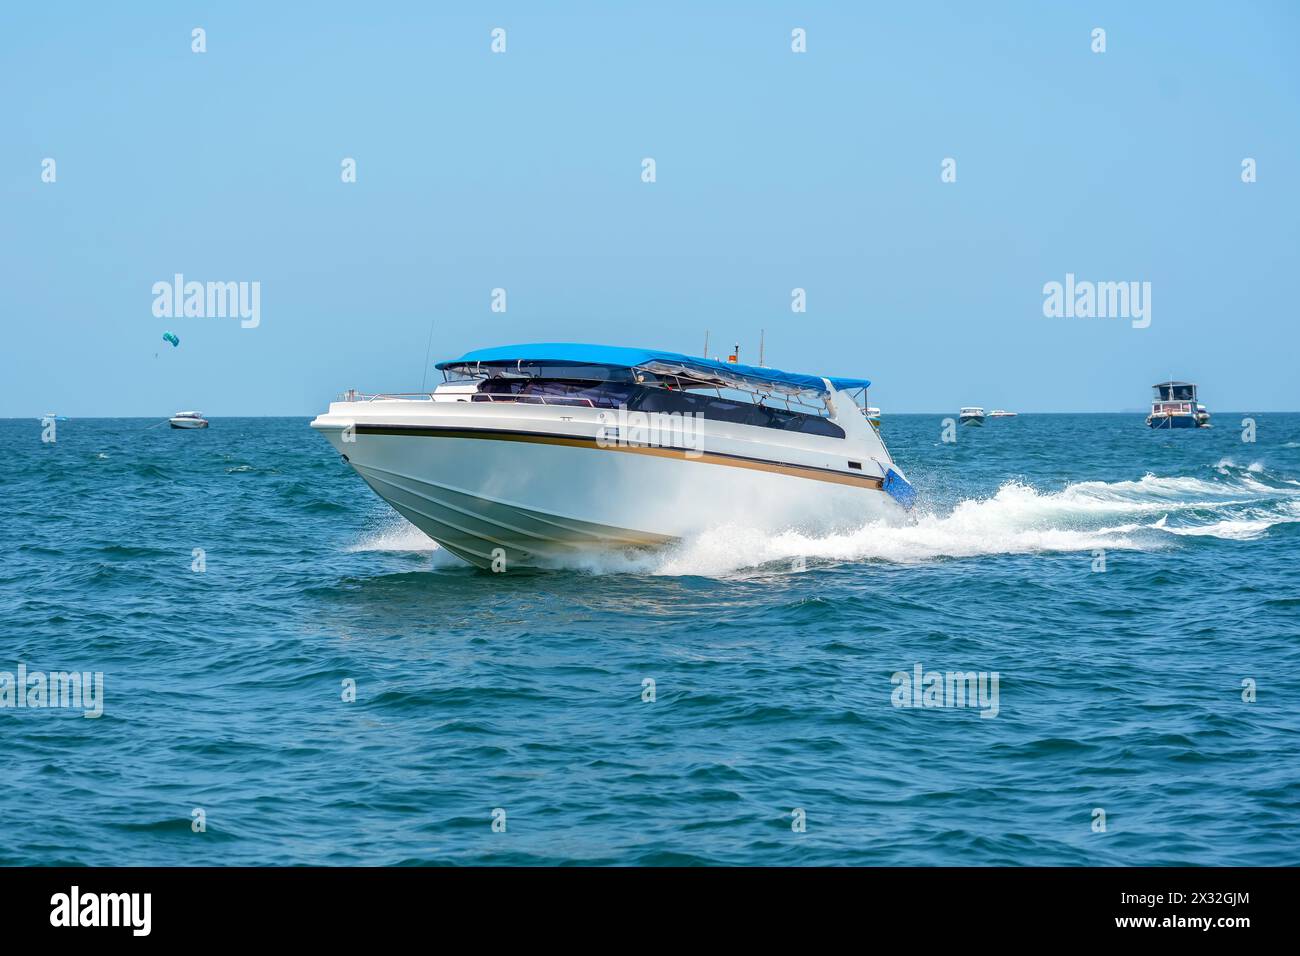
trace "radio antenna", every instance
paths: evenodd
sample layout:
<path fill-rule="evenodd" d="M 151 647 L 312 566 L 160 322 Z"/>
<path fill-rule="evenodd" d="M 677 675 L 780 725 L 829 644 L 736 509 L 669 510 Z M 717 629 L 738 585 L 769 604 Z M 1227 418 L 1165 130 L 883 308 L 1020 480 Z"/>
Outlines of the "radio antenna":
<path fill-rule="evenodd" d="M 426 346 L 426 355 L 422 371 L 421 392 L 425 391 L 432 340 L 436 319 L 431 321 L 427 345 Z"/>

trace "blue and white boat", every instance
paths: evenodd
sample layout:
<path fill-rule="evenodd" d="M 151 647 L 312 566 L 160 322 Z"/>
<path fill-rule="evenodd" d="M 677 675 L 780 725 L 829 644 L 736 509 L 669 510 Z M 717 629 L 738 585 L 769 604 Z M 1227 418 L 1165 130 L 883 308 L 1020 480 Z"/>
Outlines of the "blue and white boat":
<path fill-rule="evenodd" d="M 1197 398 L 1197 384 L 1170 380 L 1153 385 L 1154 395 L 1150 413 L 1145 422 L 1150 428 L 1158 429 L 1209 427 L 1210 415 L 1203 404 L 1199 404 Z"/>
<path fill-rule="evenodd" d="M 649 349 L 546 343 L 481 349 L 436 364 L 446 380 L 429 393 L 363 395 L 349 391 L 312 422 L 379 496 L 446 549 L 477 566 L 495 569 L 553 563 L 590 551 L 661 546 L 715 526 L 739 525 L 775 533 L 790 529 L 810 534 L 855 530 L 872 520 L 902 518 L 916 494 L 867 417 L 867 379 L 809 375 Z"/>

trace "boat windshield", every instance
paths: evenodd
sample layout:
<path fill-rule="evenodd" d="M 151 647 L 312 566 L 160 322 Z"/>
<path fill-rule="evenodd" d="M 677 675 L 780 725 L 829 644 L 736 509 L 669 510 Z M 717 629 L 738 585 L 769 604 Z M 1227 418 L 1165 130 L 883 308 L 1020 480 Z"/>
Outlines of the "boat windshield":
<path fill-rule="evenodd" d="M 850 397 L 858 409 L 865 412 L 869 409 L 868 388 L 852 388 L 845 391 Z"/>
<path fill-rule="evenodd" d="M 1196 386 L 1190 383 L 1176 382 L 1165 382 L 1153 386 L 1155 401 L 1196 401 Z"/>
<path fill-rule="evenodd" d="M 674 375 L 661 376 L 645 372 L 601 366 L 547 366 L 516 363 L 503 367 L 480 366 L 471 375 L 465 367 L 444 371 L 448 382 L 464 383 L 478 381 L 477 389 L 469 396 L 471 402 L 514 402 L 597 408 L 624 408 L 630 411 L 670 414 L 701 414 L 705 419 L 843 438 L 844 430 L 830 420 L 825 402 L 810 395 L 773 394 L 693 381 Z"/>

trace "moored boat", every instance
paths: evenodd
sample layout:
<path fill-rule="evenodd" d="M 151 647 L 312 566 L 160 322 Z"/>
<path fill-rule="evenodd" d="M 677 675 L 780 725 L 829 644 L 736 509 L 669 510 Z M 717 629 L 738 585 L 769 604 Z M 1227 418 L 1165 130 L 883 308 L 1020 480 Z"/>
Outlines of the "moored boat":
<path fill-rule="evenodd" d="M 209 427 L 209 423 L 198 411 L 182 411 L 176 413 L 169 421 L 171 427 L 178 429 L 197 429 Z"/>
<path fill-rule="evenodd" d="M 1145 422 L 1151 429 L 1164 429 L 1209 427 L 1210 415 L 1203 404 L 1197 402 L 1197 384 L 1172 380 L 1153 384 L 1154 395 L 1150 413 Z"/>

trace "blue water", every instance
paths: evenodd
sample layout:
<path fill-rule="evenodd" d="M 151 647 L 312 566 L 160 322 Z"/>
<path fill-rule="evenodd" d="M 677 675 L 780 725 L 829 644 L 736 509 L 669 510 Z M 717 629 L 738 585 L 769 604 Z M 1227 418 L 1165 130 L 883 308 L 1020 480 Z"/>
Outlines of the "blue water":
<path fill-rule="evenodd" d="M 926 499 L 914 525 L 822 539 L 717 528 L 663 555 L 606 561 L 578 570 L 490 575 L 451 560 L 387 509 L 301 419 L 215 419 L 207 432 L 177 432 L 140 419 L 61 422 L 54 444 L 41 443 L 39 422 L 4 420 L 0 670 L 103 672 L 103 717 L 53 707 L 0 710 L 0 864 L 564 863 L 889 864 L 1297 864 L 1300 785 L 1300 415 L 1258 414 L 1258 441 L 1243 443 L 1239 415 L 1216 413 L 1214 430 L 1150 433 L 1139 415 L 1029 416 L 959 430 L 956 444 L 942 442 L 940 416 L 886 416 L 884 436 Z M 924 670 L 998 672 L 999 708 L 895 708 L 891 674 Z M 1257 700 L 1243 702 L 1244 679 L 1257 682 Z M 807 832 L 791 830 L 794 810 L 804 810 Z M 203 808 L 206 832 L 193 832 L 193 809 Z M 192 571 L 195 548 L 205 549 L 206 571 Z M 357 701 L 342 700 L 344 680 L 356 681 Z M 1094 832 L 1094 808 L 1105 810 L 1106 832 Z M 492 830 L 495 808 L 505 810 L 505 833 Z M 655 701 L 642 701 L 644 679 L 655 680 Z"/>

